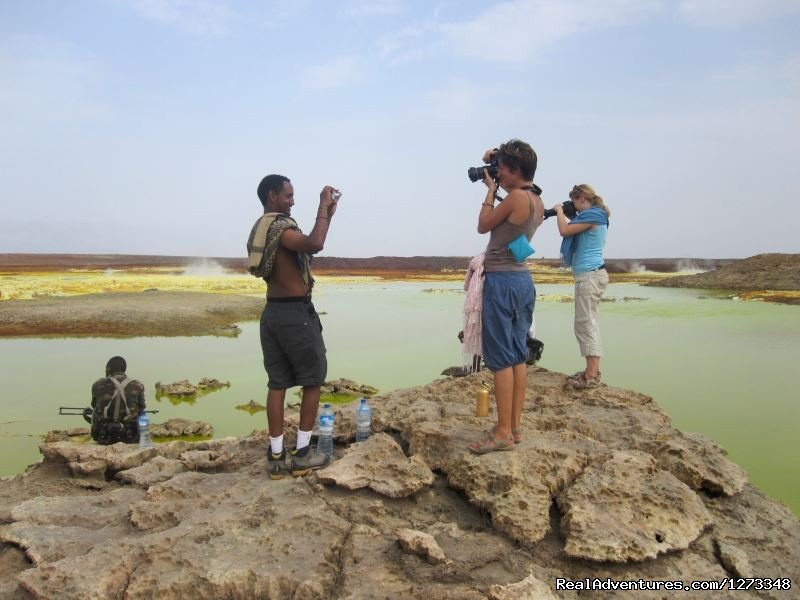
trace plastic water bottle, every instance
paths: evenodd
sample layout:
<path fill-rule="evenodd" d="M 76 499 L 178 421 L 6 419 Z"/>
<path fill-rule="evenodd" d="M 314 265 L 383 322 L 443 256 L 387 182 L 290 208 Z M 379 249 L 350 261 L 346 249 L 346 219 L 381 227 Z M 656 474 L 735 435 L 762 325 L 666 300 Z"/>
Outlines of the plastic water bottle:
<path fill-rule="evenodd" d="M 139 448 L 146 448 L 153 447 L 153 444 L 149 428 L 150 422 L 149 417 L 146 411 L 141 411 L 138 417 L 139 439 Z"/>
<path fill-rule="evenodd" d="M 356 407 L 356 442 L 360 442 L 368 439 L 371 433 L 371 408 L 365 396 Z"/>
<path fill-rule="evenodd" d="M 333 441 L 334 419 L 334 413 L 330 404 L 326 403 L 322 408 L 319 415 L 319 435 L 317 443 L 317 451 L 330 457 L 333 455 Z"/>

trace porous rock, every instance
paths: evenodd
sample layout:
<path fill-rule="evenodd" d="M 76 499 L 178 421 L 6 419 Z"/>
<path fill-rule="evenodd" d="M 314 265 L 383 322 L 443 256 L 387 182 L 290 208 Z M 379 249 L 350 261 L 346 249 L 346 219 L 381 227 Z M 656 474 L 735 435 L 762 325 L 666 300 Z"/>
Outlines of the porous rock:
<path fill-rule="evenodd" d="M 155 387 L 157 396 L 163 395 L 177 397 L 191 397 L 206 393 L 220 389 L 230 387 L 230 382 L 223 382 L 216 379 L 208 378 L 202 378 L 197 384 L 193 384 L 187 380 L 183 380 L 167 384 L 163 384 L 156 382 Z"/>
<path fill-rule="evenodd" d="M 703 503 L 692 490 L 668 472 L 658 469 L 653 456 L 637 451 L 618 451 L 602 464 L 589 466 L 573 484 L 558 499 L 558 504 L 564 514 L 560 525 L 566 536 L 565 553 L 570 556 L 601 561 L 623 562 L 655 558 L 658 554 L 687 548 L 712 521 Z"/>
<path fill-rule="evenodd" d="M 493 585 L 489 590 L 488 596 L 489 600 L 558 600 L 559 597 L 553 592 L 548 584 L 538 579 L 531 574 L 523 580 L 516 583 L 502 586 L 498 585 Z"/>
<path fill-rule="evenodd" d="M 717 541 L 717 546 L 722 566 L 730 573 L 739 578 L 750 578 L 754 577 L 754 572 L 751 567 L 746 552 L 729 543 Z"/>
<path fill-rule="evenodd" d="M 431 564 L 438 564 L 446 561 L 446 557 L 433 536 L 427 533 L 406 528 L 400 528 L 395 532 L 399 543 L 404 550 L 422 557 Z"/>
<path fill-rule="evenodd" d="M 649 452 L 656 457 L 661 468 L 670 472 L 693 489 L 715 495 L 722 494 L 730 496 L 741 492 L 748 479 L 745 471 L 727 458 L 727 452 L 708 438 L 700 434 L 675 432 L 665 439 L 655 439 L 647 445 Z"/>
<path fill-rule="evenodd" d="M 173 418 L 161 423 L 155 423 L 150 425 L 151 436 L 158 438 L 190 437 L 194 436 L 209 437 L 213 435 L 213 426 L 209 423 L 180 418 Z"/>
<path fill-rule="evenodd" d="M 347 394 L 355 397 L 362 396 L 372 396 L 378 392 L 377 388 L 364 384 L 360 384 L 352 380 L 343 378 L 331 381 L 327 381 L 322 385 L 321 390 L 322 395 L 331 394 Z"/>
<path fill-rule="evenodd" d="M 187 470 L 187 466 L 182 462 L 178 460 L 165 458 L 161 456 L 155 456 L 153 459 L 138 467 L 119 472 L 115 475 L 118 480 L 136 485 L 140 487 L 147 488 L 154 484 L 171 479 L 176 475 Z"/>
<path fill-rule="evenodd" d="M 341 459 L 335 461 L 329 466 L 318 473 L 319 481 L 325 484 L 333 484 L 352 490 L 368 487 L 378 493 L 393 498 L 397 498 L 409 496 L 432 484 L 434 476 L 431 470 L 420 458 L 413 456 L 407 457 L 397 443 L 388 434 L 378 433 L 364 441 L 350 446 L 345 452 Z"/>

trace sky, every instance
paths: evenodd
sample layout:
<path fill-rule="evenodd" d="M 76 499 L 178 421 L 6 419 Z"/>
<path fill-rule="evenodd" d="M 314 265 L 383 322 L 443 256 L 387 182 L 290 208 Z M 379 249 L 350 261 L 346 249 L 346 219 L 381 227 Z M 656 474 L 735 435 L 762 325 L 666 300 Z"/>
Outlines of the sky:
<path fill-rule="evenodd" d="M 515 137 L 532 144 L 538 155 L 537 183 L 547 208 L 563 201 L 574 184 L 590 183 L 613 212 L 605 255 L 610 258 L 741 258 L 764 252 L 800 252 L 792 202 L 800 196 L 800 3 L 796 0 L 514 0 L 505 2 L 372 0 L 313 1 L 163 0 L 1 0 L 0 17 L 0 252 L 111 253 L 244 257 L 247 234 L 262 210 L 255 191 L 262 176 L 278 172 L 293 180 L 296 203 L 292 214 L 306 233 L 311 229 L 322 186 L 332 184 L 344 192 L 322 253 L 327 256 L 470 256 L 481 252 L 489 239 L 475 228 L 486 187 L 468 180 L 467 168 L 480 165 L 483 151 Z M 560 242 L 554 220 L 547 220 L 534 236 L 535 257 L 557 258 Z"/>

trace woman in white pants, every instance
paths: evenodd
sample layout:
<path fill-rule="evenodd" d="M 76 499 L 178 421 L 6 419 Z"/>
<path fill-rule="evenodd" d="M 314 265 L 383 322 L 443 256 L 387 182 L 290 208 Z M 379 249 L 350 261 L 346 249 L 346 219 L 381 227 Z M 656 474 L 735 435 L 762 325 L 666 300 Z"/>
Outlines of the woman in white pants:
<path fill-rule="evenodd" d="M 581 353 L 586 362 L 586 369 L 571 376 L 568 383 L 577 389 L 596 387 L 601 382 L 600 359 L 602 352 L 598 314 L 600 300 L 608 285 L 608 274 L 605 267 L 603 254 L 609 223 L 610 210 L 592 187 L 585 183 L 573 187 L 569 195 L 577 212 L 576 217 L 568 222 L 561 204 L 555 206 L 559 232 L 563 237 L 561 252 L 563 263 L 572 269 L 575 279 L 575 312 L 574 329 Z"/>

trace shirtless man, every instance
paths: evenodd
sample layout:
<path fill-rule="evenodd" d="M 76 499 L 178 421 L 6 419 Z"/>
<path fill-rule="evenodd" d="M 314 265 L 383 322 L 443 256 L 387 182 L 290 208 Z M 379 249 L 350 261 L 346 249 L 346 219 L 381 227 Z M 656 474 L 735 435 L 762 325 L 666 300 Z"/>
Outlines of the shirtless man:
<path fill-rule="evenodd" d="M 317 416 L 321 387 L 327 375 L 327 360 L 320 319 L 311 301 L 313 279 L 309 267 L 310 256 L 322 251 L 340 193 L 332 186 L 325 186 L 321 192 L 315 223 L 308 235 L 303 234 L 290 216 L 294 200 L 294 189 L 289 179 L 280 175 L 268 175 L 259 184 L 257 194 L 264 208 L 265 218 L 273 219 L 268 226 L 265 257 L 271 265 L 263 276 L 268 285 L 267 302 L 260 321 L 260 333 L 264 364 L 268 377 L 267 412 L 269 432 L 268 469 L 271 479 L 281 479 L 286 473 L 286 451 L 283 445 L 284 421 L 284 404 L 286 389 L 302 385 L 302 400 L 296 446 L 291 455 L 290 475 L 299 476 L 328 465 L 328 457 L 310 446 L 311 433 Z"/>

